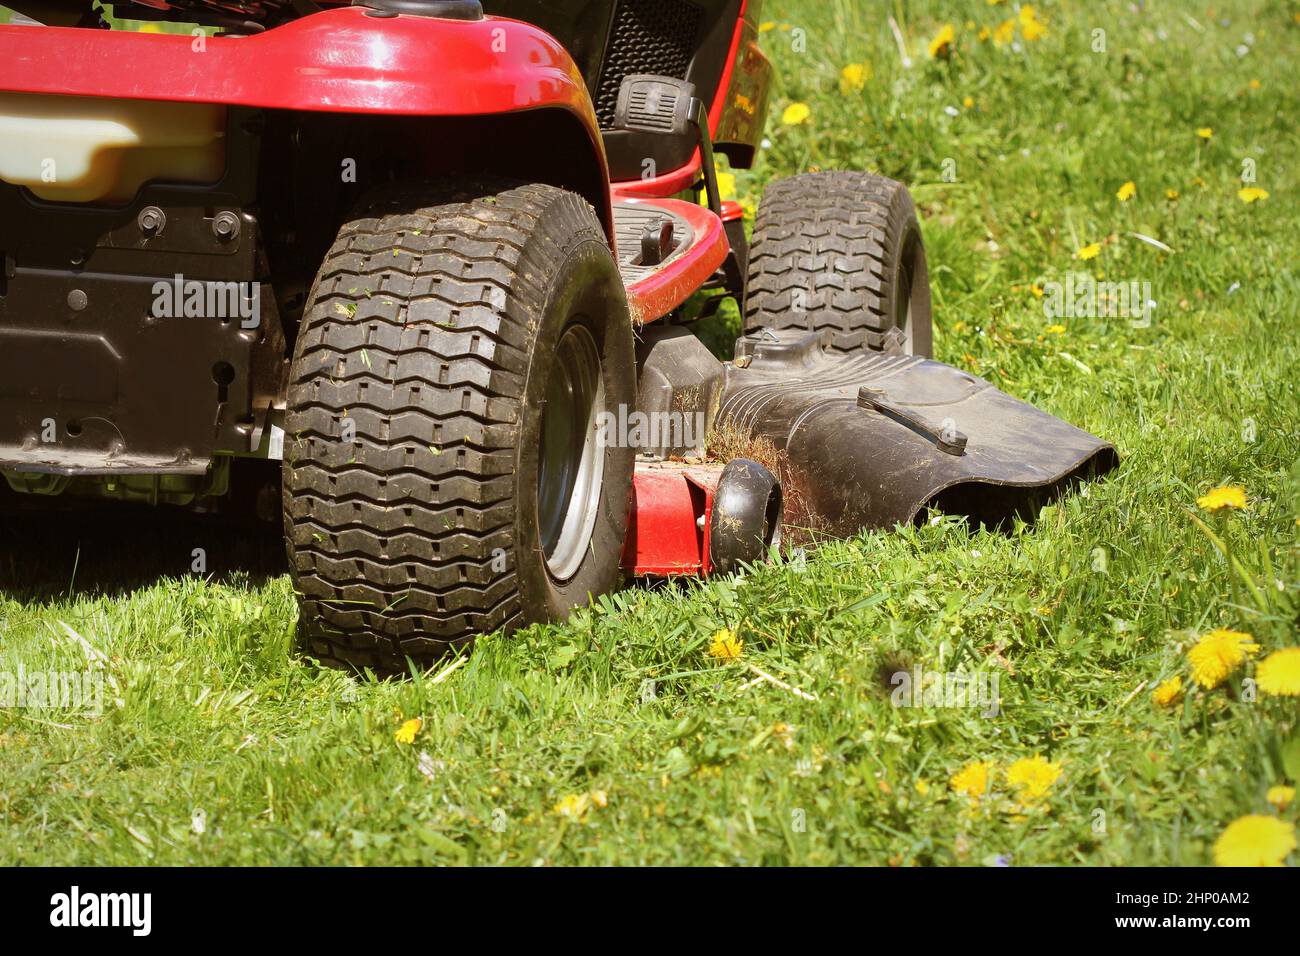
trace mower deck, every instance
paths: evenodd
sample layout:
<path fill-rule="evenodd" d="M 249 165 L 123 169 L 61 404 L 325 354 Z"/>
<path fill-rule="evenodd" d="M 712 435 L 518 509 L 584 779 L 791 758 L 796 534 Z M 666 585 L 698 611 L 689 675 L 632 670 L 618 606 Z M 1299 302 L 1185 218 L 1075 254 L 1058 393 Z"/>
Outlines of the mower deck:
<path fill-rule="evenodd" d="M 1115 469 L 1119 459 L 1112 445 L 1005 393 L 966 371 L 917 356 L 874 353 L 842 354 L 828 347 L 828 335 L 803 330 L 763 330 L 738 340 L 735 360 L 720 367 L 717 425 L 751 437 L 756 451 L 778 476 L 783 487 L 786 527 L 799 530 L 802 540 L 851 536 L 863 529 L 886 529 L 922 520 L 930 507 L 999 529 L 1017 518 L 1027 521 L 1077 483 Z M 721 465 L 681 459 L 637 464 L 633 494 L 634 512 L 623 561 L 626 572 L 644 576 L 701 575 L 720 566 L 710 542 L 719 523 L 714 513 Z M 764 556 L 767 542 L 750 550 L 749 560 Z"/>

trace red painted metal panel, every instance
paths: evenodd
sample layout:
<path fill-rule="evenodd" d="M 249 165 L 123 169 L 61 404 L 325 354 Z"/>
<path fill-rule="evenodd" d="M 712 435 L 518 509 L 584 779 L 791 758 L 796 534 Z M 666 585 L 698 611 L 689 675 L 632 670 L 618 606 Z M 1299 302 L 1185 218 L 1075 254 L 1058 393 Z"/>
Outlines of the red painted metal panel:
<path fill-rule="evenodd" d="M 578 115 L 599 142 L 596 120 L 580 71 L 559 42 L 539 28 L 517 21 L 489 17 L 477 22 L 407 16 L 384 18 L 367 17 L 362 7 L 330 9 L 252 36 L 204 39 L 200 50 L 191 36 L 54 27 L 0 26 L 0 90 L 138 99 L 224 103 L 264 108 L 415 115 L 474 115 L 560 106 Z"/>
<path fill-rule="evenodd" d="M 638 463 L 634 476 L 632 513 L 623 558 L 623 567 L 628 574 L 644 576 L 705 575 L 711 570 L 708 546 L 713 495 L 722 472 L 723 465 L 691 465 L 679 462 Z"/>

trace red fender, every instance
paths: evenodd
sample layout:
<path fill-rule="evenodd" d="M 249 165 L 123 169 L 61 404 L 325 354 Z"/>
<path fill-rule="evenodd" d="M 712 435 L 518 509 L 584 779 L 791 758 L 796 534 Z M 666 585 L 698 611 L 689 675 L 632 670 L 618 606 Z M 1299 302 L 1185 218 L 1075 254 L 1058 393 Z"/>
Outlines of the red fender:
<path fill-rule="evenodd" d="M 413 115 L 471 115 L 560 106 L 583 118 L 596 141 L 597 124 L 580 72 L 560 43 L 536 26 L 491 16 L 475 22 L 410 16 L 372 18 L 360 7 L 327 10 L 248 37 L 206 38 L 198 51 L 191 36 L 69 28 L 21 26 L 0 26 L 0 90 L 172 101 L 195 101 L 278 109 Z"/>
<path fill-rule="evenodd" d="M 408 16 L 376 19 L 357 6 L 323 11 L 252 36 L 204 39 L 200 50 L 192 36 L 39 26 L 0 26 L 0 90 L 114 98 L 216 103 L 270 109 L 420 116 L 467 116 L 559 107 L 574 115 L 586 130 L 606 184 L 609 177 L 597 121 L 581 73 L 563 46 L 546 32 L 530 24 L 502 18 L 464 21 Z M 603 214 L 610 221 L 607 195 Z"/>

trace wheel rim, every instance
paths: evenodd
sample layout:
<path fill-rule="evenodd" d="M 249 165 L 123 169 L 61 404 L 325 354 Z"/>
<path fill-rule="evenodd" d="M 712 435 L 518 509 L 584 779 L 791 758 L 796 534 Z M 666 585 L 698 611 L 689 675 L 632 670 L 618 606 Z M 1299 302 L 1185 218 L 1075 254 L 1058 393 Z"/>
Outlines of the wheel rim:
<path fill-rule="evenodd" d="M 903 333 L 901 349 L 904 354 L 910 355 L 914 354 L 913 301 L 913 273 L 911 258 L 914 253 L 913 245 L 909 242 L 904 248 L 900 265 L 895 301 L 895 327 Z"/>
<path fill-rule="evenodd" d="M 564 332 L 555 350 L 555 364 L 548 384 L 542 425 L 537 494 L 540 542 L 550 574 L 561 581 L 570 578 L 577 570 L 586 554 L 599 508 L 605 458 L 597 437 L 598 417 L 605 409 L 600 355 L 592 335 L 583 325 L 573 324 Z"/>

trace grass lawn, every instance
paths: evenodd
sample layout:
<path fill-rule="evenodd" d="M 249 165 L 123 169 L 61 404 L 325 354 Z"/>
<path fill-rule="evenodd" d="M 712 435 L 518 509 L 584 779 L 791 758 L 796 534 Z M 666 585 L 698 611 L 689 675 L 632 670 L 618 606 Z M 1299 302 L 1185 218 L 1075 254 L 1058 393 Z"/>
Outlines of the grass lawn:
<path fill-rule="evenodd" d="M 1221 0 L 1212 4 L 1051 1 L 999 32 L 1015 3 L 767 0 L 763 42 L 778 71 L 766 148 L 755 170 L 735 172 L 735 195 L 755 203 L 766 181 L 806 169 L 867 168 L 910 182 L 922 214 L 936 304 L 936 356 L 1115 443 L 1121 469 L 1006 535 L 975 531 L 951 519 L 826 545 L 730 580 L 626 590 L 560 625 L 483 639 L 466 662 L 404 683 L 365 682 L 294 655 L 294 603 L 277 541 L 160 512 L 8 522 L 0 539 L 0 671 L 81 671 L 94 650 L 113 682 L 101 717 L 0 708 L 0 864 L 476 863 L 481 864 L 1210 864 L 1224 827 L 1250 813 L 1297 821 L 1273 789 L 1300 776 L 1297 699 L 1266 694 L 1253 680 L 1265 655 L 1296 643 L 1300 585 L 1300 339 L 1296 165 L 1300 20 L 1292 4 Z M 1115 282 L 1148 281 L 1156 306 L 1145 328 L 1123 318 L 1049 317 L 1035 292 L 1082 270 Z M 892 705 L 889 674 L 911 668 L 997 676 L 1000 708 Z M 1192 685 L 1188 649 L 1216 627 L 1248 632 L 1261 649 L 1212 690 Z M 1210 514 L 1195 504 L 1212 486 L 1244 486 L 1249 508 Z M 744 641 L 738 661 L 709 657 L 711 636 L 727 627 Z M 1165 707 L 1152 702 L 1153 686 L 1178 674 L 1185 691 Z M 926 52 L 945 23 L 955 28 L 948 59 Z M 195 547 L 207 549 L 209 575 L 190 573 Z M 805 694 L 753 679 L 752 664 Z M 905 67 L 887 13 L 892 10 L 911 62 Z M 395 733 L 413 717 L 423 722 L 409 744 Z M 711 338 L 735 336 L 734 310 Z M 1247 184 L 1269 195 L 1244 202 Z"/>

